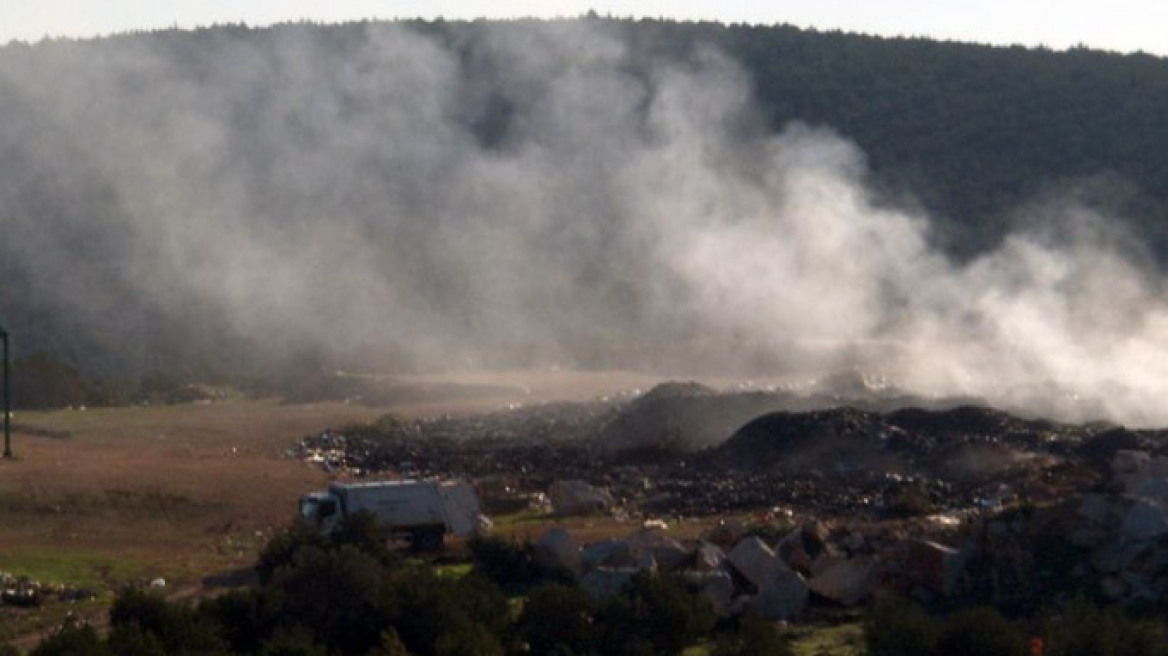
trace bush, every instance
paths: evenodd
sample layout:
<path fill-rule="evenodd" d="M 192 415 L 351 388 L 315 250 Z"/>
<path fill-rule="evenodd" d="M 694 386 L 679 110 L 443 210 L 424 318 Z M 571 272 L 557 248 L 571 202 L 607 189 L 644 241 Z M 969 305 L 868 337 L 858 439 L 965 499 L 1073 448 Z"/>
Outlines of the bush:
<path fill-rule="evenodd" d="M 766 621 L 754 613 L 748 613 L 740 617 L 735 631 L 732 635 L 722 638 L 714 652 L 714 656 L 790 656 L 794 653 L 788 641 L 775 623 Z"/>
<path fill-rule="evenodd" d="M 590 652 L 595 640 L 593 622 L 593 604 L 587 593 L 577 587 L 556 583 L 546 583 L 532 588 L 517 624 L 518 634 L 530 647 L 533 654 L 585 654 Z"/>
<path fill-rule="evenodd" d="M 454 654 L 469 646 L 468 640 L 474 636 L 491 636 L 484 648 L 490 650 L 502 644 L 510 623 L 509 605 L 501 590 L 483 577 L 472 575 L 459 580 L 437 578 L 430 569 L 410 568 L 395 572 L 390 578 L 390 591 L 394 615 L 391 623 L 402 642 L 411 652 L 420 656 L 434 656 L 440 653 Z"/>
<path fill-rule="evenodd" d="M 255 569 L 262 583 L 269 583 L 276 570 L 293 562 L 299 552 L 304 549 L 332 550 L 350 547 L 372 557 L 385 566 L 395 566 L 401 563 L 401 557 L 389 547 L 388 532 L 371 512 L 362 511 L 343 517 L 335 535 L 325 535 L 314 527 L 298 521 L 271 539 L 260 553 Z"/>
<path fill-rule="evenodd" d="M 113 652 L 103 643 L 95 630 L 89 625 L 65 627 L 51 636 L 42 641 L 37 647 L 30 652 L 30 656 L 113 656 Z"/>
<path fill-rule="evenodd" d="M 497 637 L 483 625 L 472 622 L 458 623 L 451 627 L 439 637 L 435 644 L 435 656 L 504 656 L 504 651 Z"/>
<path fill-rule="evenodd" d="M 369 656 L 411 656 L 395 630 L 391 628 L 383 632 L 380 644 L 367 655 Z"/>
<path fill-rule="evenodd" d="M 257 653 L 263 643 L 271 634 L 276 621 L 271 592 L 264 588 L 254 590 L 231 591 L 200 603 L 198 611 L 203 618 L 219 627 L 219 633 L 234 653 Z"/>
<path fill-rule="evenodd" d="M 1119 608 L 1101 609 L 1082 599 L 1078 599 L 1069 605 L 1060 619 L 1051 623 L 1046 632 L 1049 636 L 1047 653 L 1051 656 L 1168 656 L 1168 633 L 1163 623 L 1150 620 L 1141 621 L 1130 619 Z"/>
<path fill-rule="evenodd" d="M 865 621 L 865 635 L 868 656 L 899 656 L 903 654 L 914 654 L 922 656 L 1025 656 L 1029 653 L 1027 639 L 1023 631 L 993 608 L 981 607 L 958 612 L 946 618 L 932 618 L 919 605 L 892 598 L 883 598 L 878 600 L 869 611 Z"/>
<path fill-rule="evenodd" d="M 954 614 L 945 621 L 939 635 L 934 653 L 938 656 L 1025 656 L 1029 653 L 1027 638 L 1022 631 L 993 608 L 979 607 Z"/>
<path fill-rule="evenodd" d="M 631 655 L 640 653 L 677 654 L 711 631 L 715 622 L 715 613 L 707 600 L 687 589 L 682 581 L 674 577 L 655 575 L 643 572 L 635 575 L 623 591 L 602 604 L 596 614 L 598 637 L 606 653 Z"/>
<path fill-rule="evenodd" d="M 532 547 L 530 543 L 522 543 L 491 536 L 475 536 L 468 541 L 474 564 L 474 569 L 499 585 L 508 588 L 524 587 L 548 580 L 567 581 L 571 579 L 560 573 L 548 572 L 536 564 L 532 557 Z"/>
<path fill-rule="evenodd" d="M 301 550 L 312 547 L 323 551 L 331 546 L 330 540 L 314 528 L 298 521 L 269 540 L 259 555 L 255 568 L 262 584 L 270 583 L 276 571 L 292 563 Z"/>
<path fill-rule="evenodd" d="M 924 609 L 915 604 L 891 597 L 880 597 L 869 609 L 864 621 L 866 646 L 868 656 L 900 656 L 909 654 L 926 655 L 934 653 L 940 631 L 940 622 L 928 615 Z"/>
<path fill-rule="evenodd" d="M 109 637 L 108 642 L 111 650 L 119 656 L 167 656 L 168 652 L 160 639 L 153 634 L 145 631 L 136 625 L 126 625 L 112 630 Z"/>
<path fill-rule="evenodd" d="M 269 640 L 265 641 L 259 653 L 263 656 L 329 656 L 330 652 L 327 648 L 317 643 L 313 637 L 312 632 L 301 626 L 294 629 L 286 629 L 277 631 Z"/>
<path fill-rule="evenodd" d="M 137 588 L 126 588 L 120 592 L 110 611 L 111 640 L 110 645 L 119 653 L 149 654 L 156 653 L 155 644 L 162 647 L 161 653 L 168 654 L 199 652 L 223 652 L 226 646 L 218 634 L 215 626 L 185 606 L 170 603 L 157 594 Z"/>
<path fill-rule="evenodd" d="M 331 538 L 331 544 L 336 548 L 350 546 L 374 558 L 386 566 L 397 566 L 402 560 L 398 553 L 389 547 L 389 532 L 386 526 L 377 519 L 375 515 L 368 511 L 360 511 L 343 517 L 337 531 Z"/>
<path fill-rule="evenodd" d="M 344 654 L 363 654 L 379 644 L 382 632 L 390 626 L 385 569 L 372 557 L 350 546 L 332 550 L 323 550 L 311 547 L 301 548 L 291 564 L 277 569 L 270 584 L 279 604 L 277 611 L 280 624 L 289 629 L 306 628 L 316 641 Z"/>

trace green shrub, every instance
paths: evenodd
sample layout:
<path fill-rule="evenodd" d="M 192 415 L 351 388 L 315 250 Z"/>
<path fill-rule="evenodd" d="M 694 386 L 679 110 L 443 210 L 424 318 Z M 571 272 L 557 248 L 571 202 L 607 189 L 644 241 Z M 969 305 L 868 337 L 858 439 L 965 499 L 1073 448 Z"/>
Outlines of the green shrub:
<path fill-rule="evenodd" d="M 504 650 L 498 639 L 491 631 L 481 624 L 470 622 L 454 624 L 439 637 L 435 644 L 434 656 L 504 656 Z"/>
<path fill-rule="evenodd" d="M 370 652 L 367 656 L 411 656 L 411 655 L 395 630 L 391 628 L 383 632 L 380 644 Z"/>
<path fill-rule="evenodd" d="M 622 592 L 601 604 L 596 614 L 598 637 L 605 652 L 629 656 L 646 652 L 666 655 L 677 654 L 707 634 L 713 627 L 716 615 L 706 599 L 692 592 L 678 578 L 641 572 L 635 575 Z"/>
<path fill-rule="evenodd" d="M 1052 622 L 1047 631 L 1049 636 L 1047 654 L 1051 656 L 1168 656 L 1168 631 L 1162 621 L 1129 619 L 1119 608 L 1101 609 L 1083 599 L 1077 599 L 1068 606 L 1060 618 Z"/>
<path fill-rule="evenodd" d="M 290 565 L 278 569 L 273 576 L 271 587 L 279 603 L 277 611 L 280 624 L 288 628 L 304 628 L 309 630 L 316 641 L 345 654 L 363 654 L 378 644 L 382 633 L 389 625 L 388 591 L 386 584 L 386 570 L 374 558 L 352 547 L 345 546 L 335 550 L 325 550 L 309 547 L 300 550 Z"/>
<path fill-rule="evenodd" d="M 527 643 L 534 654 L 588 654 L 592 649 L 595 641 L 593 617 L 593 604 L 587 593 L 577 587 L 556 583 L 545 583 L 532 588 L 529 593 L 522 613 L 517 622 L 517 631 L 521 639 Z"/>
<path fill-rule="evenodd" d="M 939 622 L 918 605 L 894 597 L 881 597 L 869 608 L 864 621 L 866 647 L 868 656 L 883 656 L 926 655 L 934 653 L 941 628 Z"/>
<path fill-rule="evenodd" d="M 330 656 L 329 650 L 316 641 L 311 631 L 303 627 L 297 627 L 293 629 L 284 629 L 276 631 L 272 637 L 265 642 L 259 652 L 260 656 Z"/>
<path fill-rule="evenodd" d="M 291 526 L 271 538 L 260 552 L 255 568 L 262 584 L 269 584 L 278 568 L 290 565 L 301 550 L 309 547 L 324 550 L 330 547 L 330 540 L 319 531 L 301 522 L 294 522 Z"/>
<path fill-rule="evenodd" d="M 719 640 L 713 656 L 792 656 L 794 652 L 789 642 L 775 623 L 767 621 L 753 613 L 747 613 L 739 618 L 735 630 L 731 635 L 723 637 Z"/>
<path fill-rule="evenodd" d="M 110 611 L 111 645 L 119 653 L 132 650 L 136 654 L 151 654 L 155 643 L 161 646 L 165 654 L 204 652 L 222 652 L 227 647 L 217 632 L 217 627 L 185 606 L 168 602 L 161 595 L 138 588 L 129 587 L 122 590 L 118 595 Z"/>
<path fill-rule="evenodd" d="M 65 627 L 44 640 L 30 652 L 30 656 L 113 656 L 113 652 L 109 648 L 100 638 L 95 630 L 89 625 Z"/>
<path fill-rule="evenodd" d="M 509 589 L 522 588 L 542 582 L 551 581 L 566 583 L 573 581 L 570 573 L 551 570 L 540 566 L 534 562 L 532 545 L 526 542 L 522 543 L 497 537 L 473 537 L 468 543 L 476 570 L 497 584 Z"/>
<path fill-rule="evenodd" d="M 266 588 L 251 590 L 238 590 L 228 592 L 202 602 L 198 609 L 199 614 L 207 621 L 216 625 L 231 651 L 239 653 L 257 653 L 263 643 L 271 634 L 276 622 L 276 611 L 270 590 Z"/>
<path fill-rule="evenodd" d="M 980 607 L 956 613 L 945 620 L 939 635 L 934 653 L 937 656 L 1026 656 L 1029 652 L 1027 637 L 1016 625 L 1005 618 L 995 609 L 987 607 Z"/>

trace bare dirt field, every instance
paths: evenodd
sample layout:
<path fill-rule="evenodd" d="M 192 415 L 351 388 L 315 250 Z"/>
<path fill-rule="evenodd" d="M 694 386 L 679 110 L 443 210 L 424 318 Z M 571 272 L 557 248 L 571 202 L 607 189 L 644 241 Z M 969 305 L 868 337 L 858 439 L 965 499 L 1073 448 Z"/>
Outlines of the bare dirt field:
<path fill-rule="evenodd" d="M 0 463 L 0 570 L 68 583 L 107 587 L 124 580 L 147 580 L 160 576 L 179 585 L 193 585 L 209 575 L 249 565 L 266 537 L 293 518 L 297 496 L 326 484 L 328 474 L 285 454 L 301 436 L 326 428 L 371 421 L 389 412 L 405 416 L 490 411 L 512 404 L 567 399 L 586 399 L 654 384 L 654 379 L 634 374 L 596 374 L 547 371 L 412 378 L 417 382 L 500 386 L 498 395 L 459 399 L 412 400 L 407 404 L 375 407 L 339 402 L 286 405 L 273 400 L 216 402 L 165 406 L 18 413 L 14 418 L 13 450 L 18 458 Z"/>

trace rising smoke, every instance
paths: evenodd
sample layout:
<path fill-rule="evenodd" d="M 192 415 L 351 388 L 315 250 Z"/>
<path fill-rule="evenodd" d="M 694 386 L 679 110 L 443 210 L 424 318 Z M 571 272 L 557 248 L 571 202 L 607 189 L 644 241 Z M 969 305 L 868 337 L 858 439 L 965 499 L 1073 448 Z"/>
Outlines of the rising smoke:
<path fill-rule="evenodd" d="M 575 22 L 491 25 L 450 37 L 388 24 L 330 28 L 286 27 L 241 38 L 229 30 L 122 38 L 99 43 L 7 48 L 0 56 L 0 203 L 2 275 L 22 281 L 23 316 L 86 334 L 100 364 L 141 372 L 181 357 L 277 358 L 309 349 L 342 363 L 423 368 L 534 365 L 649 367 L 676 373 L 787 373 L 860 368 L 922 393 L 972 395 L 1069 419 L 1106 417 L 1137 425 L 1168 423 L 1168 313 L 1163 281 L 1103 211 L 1065 197 L 1018 210 L 1028 227 L 972 261 L 954 262 L 930 245 L 928 217 L 875 202 L 862 152 L 828 128 L 793 125 L 771 134 L 753 110 L 749 81 L 730 59 L 702 47 L 683 59 L 639 55 L 601 25 Z M 15 313 L 11 291 L 0 312 Z"/>

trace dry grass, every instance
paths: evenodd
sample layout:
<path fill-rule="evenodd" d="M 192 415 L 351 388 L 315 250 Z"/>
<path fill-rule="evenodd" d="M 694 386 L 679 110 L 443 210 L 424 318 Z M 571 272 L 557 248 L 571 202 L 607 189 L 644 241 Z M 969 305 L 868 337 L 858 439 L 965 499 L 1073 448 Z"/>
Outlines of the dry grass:
<path fill-rule="evenodd" d="M 231 402 L 215 404 L 20 414 L 12 442 L 18 459 L 0 463 L 0 569 L 8 568 L 24 554 L 58 554 L 73 559 L 80 553 L 96 560 L 137 561 L 143 573 L 190 579 L 245 557 L 258 532 L 265 533 L 289 519 L 297 495 L 324 482 L 324 474 L 284 456 L 284 451 L 302 435 L 328 426 L 369 420 L 380 414 L 380 410 L 333 403 L 286 407 L 273 402 Z"/>

